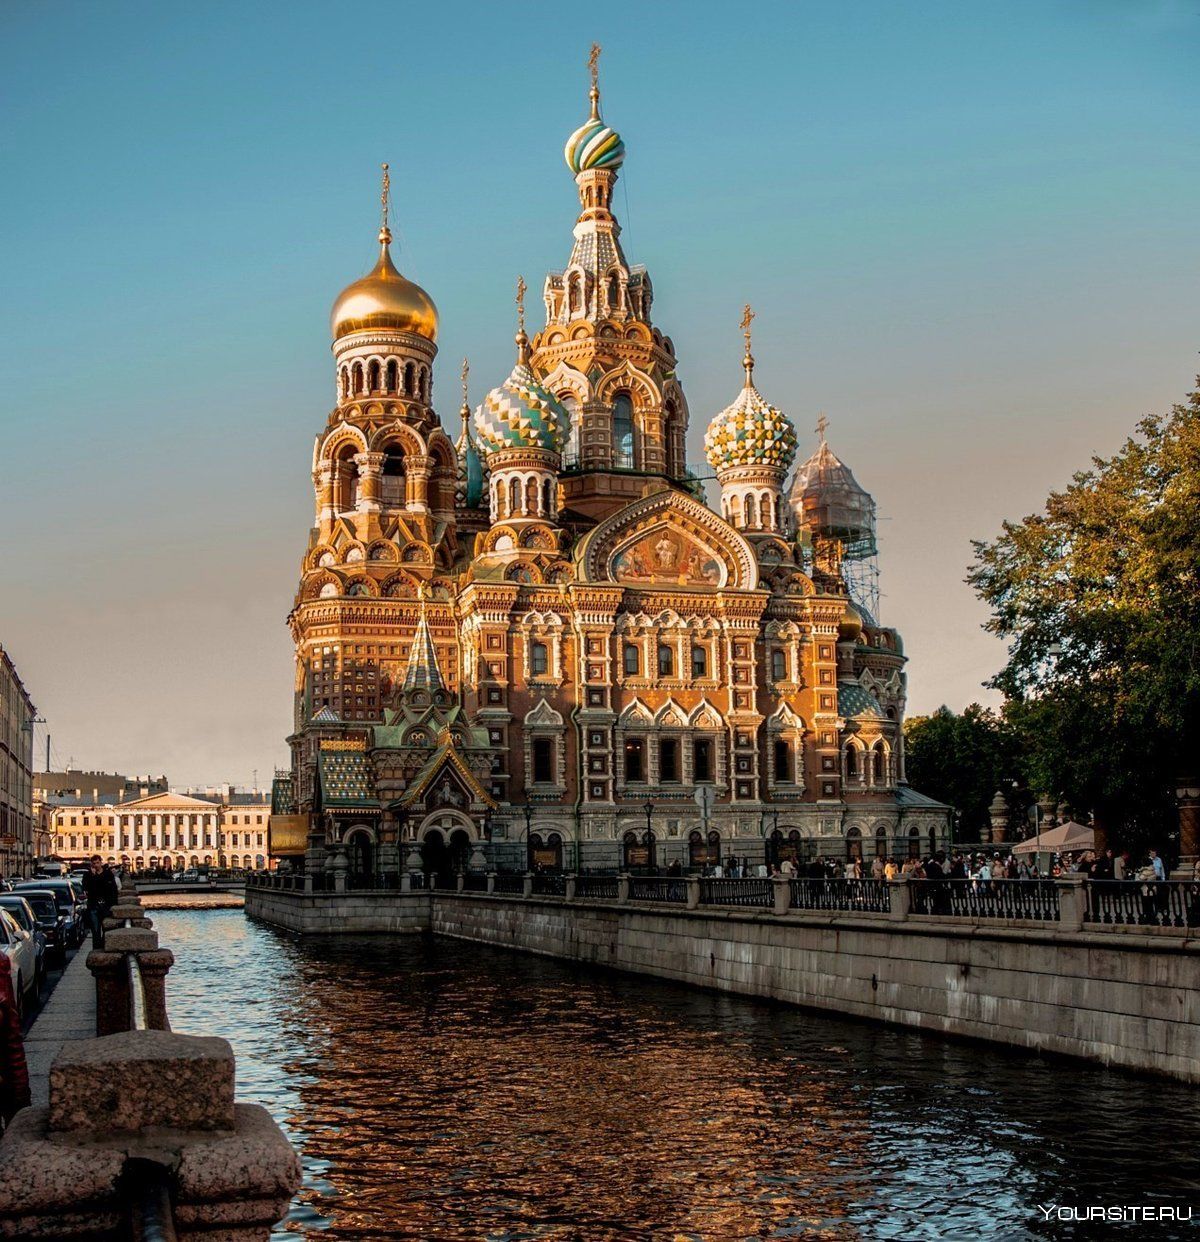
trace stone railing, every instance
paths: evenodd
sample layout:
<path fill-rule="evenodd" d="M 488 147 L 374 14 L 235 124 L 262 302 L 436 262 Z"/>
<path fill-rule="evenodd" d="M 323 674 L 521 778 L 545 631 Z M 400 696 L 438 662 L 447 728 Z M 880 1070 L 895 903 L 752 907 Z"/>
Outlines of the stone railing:
<path fill-rule="evenodd" d="M 90 951 L 85 964 L 96 980 L 95 1039 L 66 1040 L 49 1070 L 49 1106 L 22 1109 L 0 1140 L 0 1237 L 71 1240 L 128 1237 L 135 1228 L 145 1237 L 266 1239 L 300 1184 L 300 1161 L 278 1126 L 264 1108 L 234 1101 L 234 1052 L 226 1039 L 172 1033 L 168 1020 L 164 984 L 174 956 L 163 948 L 131 885 L 127 886 L 107 922 L 104 949 Z M 146 1221 L 158 1221 L 158 1233 L 145 1232 Z"/>

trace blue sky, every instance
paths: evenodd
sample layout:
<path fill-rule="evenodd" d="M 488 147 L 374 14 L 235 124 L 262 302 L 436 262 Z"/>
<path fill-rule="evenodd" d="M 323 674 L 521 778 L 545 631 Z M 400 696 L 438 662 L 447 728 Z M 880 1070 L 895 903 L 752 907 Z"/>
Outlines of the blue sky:
<path fill-rule="evenodd" d="M 310 448 L 333 400 L 327 313 L 336 292 L 371 264 L 381 160 L 392 163 L 400 267 L 432 292 L 443 320 L 435 403 L 454 428 L 459 358 L 471 356 L 474 400 L 512 365 L 512 284 L 520 271 L 534 288 L 567 258 L 576 200 L 560 147 L 586 113 L 586 49 L 602 41 L 604 112 L 629 149 L 616 200 L 628 257 L 652 270 L 656 321 L 675 339 L 692 414 L 691 457 L 699 458 L 703 426 L 740 384 L 740 305 L 754 303 L 759 387 L 792 416 L 806 448 L 819 410 L 829 415 L 831 444 L 879 501 L 884 620 L 902 628 L 910 658 L 910 710 L 969 703 L 1002 658 L 963 579 L 973 538 L 1033 509 L 1094 452 L 1112 452 L 1137 418 L 1183 396 L 1196 373 L 1200 4 L 1047 1 L 1043 3 L 528 5 L 38 3 L 0 12 L 3 331 L 0 335 L 0 432 L 6 463 L 0 633 L 47 718 L 61 758 L 128 770 L 165 769 L 174 781 L 245 780 L 285 760 L 291 681 L 287 615 L 311 511 Z"/>

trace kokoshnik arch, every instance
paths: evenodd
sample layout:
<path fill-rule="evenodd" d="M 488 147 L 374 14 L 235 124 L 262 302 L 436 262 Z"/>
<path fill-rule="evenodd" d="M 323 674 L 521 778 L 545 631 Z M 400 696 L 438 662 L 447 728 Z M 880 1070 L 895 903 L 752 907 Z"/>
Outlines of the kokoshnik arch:
<path fill-rule="evenodd" d="M 339 295 L 331 313 L 337 402 L 313 449 L 315 515 L 290 622 L 296 654 L 292 769 L 275 778 L 271 851 L 319 869 L 344 852 L 359 870 L 533 863 L 549 867 L 704 865 L 728 858 L 904 853 L 945 843 L 950 811 L 906 786 L 902 732 L 906 664 L 898 632 L 879 624 L 867 573 L 874 550 L 874 503 L 824 441 L 784 487 L 797 450 L 793 424 L 756 389 L 747 307 L 742 390 L 708 425 L 704 451 L 720 486 L 720 513 L 705 506 L 703 482 L 684 464 L 689 415 L 674 344 L 652 321 L 653 287 L 646 268 L 627 263 L 611 201 L 626 148 L 602 118 L 594 57 L 589 115 L 564 147 L 581 203 L 568 264 L 544 280 L 545 327 L 527 337 L 521 280 L 514 369 L 470 414 L 464 361 L 462 429 L 452 442 L 431 403 L 439 316 L 430 295 L 398 271 L 391 258 L 386 165 L 378 264 Z"/>

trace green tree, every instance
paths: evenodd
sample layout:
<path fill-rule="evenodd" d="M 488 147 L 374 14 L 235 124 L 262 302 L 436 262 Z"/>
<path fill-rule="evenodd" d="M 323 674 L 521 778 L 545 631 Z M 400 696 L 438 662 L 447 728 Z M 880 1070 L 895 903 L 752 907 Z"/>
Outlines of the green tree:
<path fill-rule="evenodd" d="M 907 777 L 914 787 L 955 807 L 961 818 L 955 835 L 962 840 L 981 840 L 990 823 L 988 809 L 997 790 L 1011 791 L 1013 781 L 1023 782 L 1024 768 L 1019 743 L 1007 720 L 998 713 L 974 703 L 957 715 L 944 705 L 930 716 L 907 718 L 904 727 Z"/>
<path fill-rule="evenodd" d="M 1110 825 L 1125 824 L 1128 842 L 1161 837 L 1171 819 L 1169 794 L 1176 775 L 1195 769 L 1200 741 L 1200 389 L 1165 416 L 1145 418 L 1117 454 L 1076 474 L 1067 489 L 1050 495 L 1044 512 L 1004 526 L 998 539 L 975 543 L 975 561 L 967 579 L 993 611 L 987 628 L 1009 641 L 1007 662 L 991 684 L 1005 692 L 1007 716 L 1019 733 L 1034 783 L 1079 808 L 1094 810 Z"/>

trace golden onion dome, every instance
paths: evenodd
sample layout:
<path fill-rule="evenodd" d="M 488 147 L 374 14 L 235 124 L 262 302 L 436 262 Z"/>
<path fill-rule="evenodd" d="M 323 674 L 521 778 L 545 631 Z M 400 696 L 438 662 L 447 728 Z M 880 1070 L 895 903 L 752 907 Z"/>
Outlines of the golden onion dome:
<path fill-rule="evenodd" d="M 389 249 L 391 231 L 385 227 L 380 232 L 381 253 L 378 262 L 371 272 L 348 286 L 335 300 L 331 314 L 331 329 L 334 340 L 353 332 L 367 330 L 385 330 L 407 332 L 436 342 L 438 326 L 438 311 L 427 292 L 401 274 L 392 261 Z"/>
<path fill-rule="evenodd" d="M 845 610 L 839 622 L 839 642 L 857 642 L 862 635 L 863 627 L 863 620 L 860 614 L 851 604 L 847 603 Z"/>

